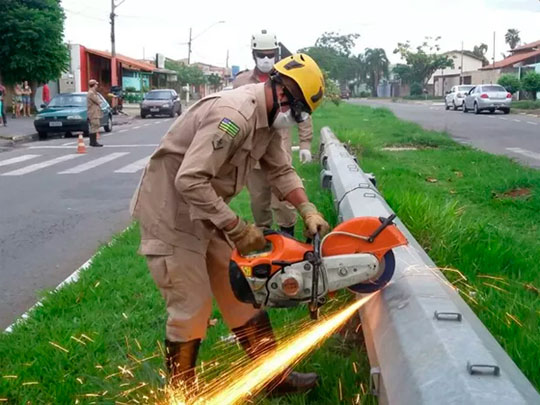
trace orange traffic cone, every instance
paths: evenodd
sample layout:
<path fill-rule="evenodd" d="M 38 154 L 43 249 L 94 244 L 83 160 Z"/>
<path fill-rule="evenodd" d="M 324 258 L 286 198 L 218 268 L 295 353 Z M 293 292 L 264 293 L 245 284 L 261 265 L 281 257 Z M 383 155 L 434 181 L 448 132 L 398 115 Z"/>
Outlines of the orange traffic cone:
<path fill-rule="evenodd" d="M 83 135 L 81 134 L 79 134 L 77 148 L 77 153 L 81 154 L 86 153 L 86 147 L 83 139 Z"/>

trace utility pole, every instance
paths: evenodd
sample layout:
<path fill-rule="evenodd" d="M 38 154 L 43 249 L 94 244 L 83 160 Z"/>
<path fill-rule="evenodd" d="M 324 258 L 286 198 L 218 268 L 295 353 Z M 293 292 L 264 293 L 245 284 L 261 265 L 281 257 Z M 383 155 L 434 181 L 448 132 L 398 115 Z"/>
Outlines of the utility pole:
<path fill-rule="evenodd" d="M 494 30 L 493 37 L 493 60 L 492 58 L 493 68 L 495 64 L 495 43 L 496 33 Z"/>
<path fill-rule="evenodd" d="M 226 67 L 228 70 L 229 66 L 229 49 L 227 50 L 226 63 Z"/>
<path fill-rule="evenodd" d="M 115 43 L 115 19 L 116 15 L 114 10 L 121 5 L 125 0 L 122 0 L 116 5 L 115 0 L 111 0 L 111 11 L 110 15 L 111 33 L 111 86 L 115 86 L 118 85 L 118 79 L 116 58 Z"/>
<path fill-rule="evenodd" d="M 464 44 L 462 40 L 461 42 L 461 61 L 460 78 L 460 84 L 463 84 L 463 62 Z"/>
<path fill-rule="evenodd" d="M 190 27 L 189 33 L 188 50 L 188 55 L 187 64 L 190 65 L 191 45 L 192 47 L 192 28 Z"/>

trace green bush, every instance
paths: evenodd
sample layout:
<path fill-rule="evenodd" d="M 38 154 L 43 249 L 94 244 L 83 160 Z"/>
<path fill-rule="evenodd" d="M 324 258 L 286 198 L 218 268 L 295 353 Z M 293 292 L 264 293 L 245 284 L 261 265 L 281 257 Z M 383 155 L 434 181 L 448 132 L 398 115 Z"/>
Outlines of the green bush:
<path fill-rule="evenodd" d="M 498 79 L 497 83 L 502 86 L 509 92 L 513 94 L 521 89 L 521 83 L 518 77 L 512 74 L 504 74 Z"/>
<path fill-rule="evenodd" d="M 410 89 L 410 94 L 413 96 L 418 95 L 422 95 L 423 91 L 423 87 L 420 83 L 416 82 L 415 82 L 411 84 Z"/>
<path fill-rule="evenodd" d="M 521 82 L 522 86 L 522 88 L 528 92 L 532 95 L 533 100 L 536 100 L 536 93 L 540 91 L 540 73 L 532 72 L 530 72 L 522 78 Z"/>

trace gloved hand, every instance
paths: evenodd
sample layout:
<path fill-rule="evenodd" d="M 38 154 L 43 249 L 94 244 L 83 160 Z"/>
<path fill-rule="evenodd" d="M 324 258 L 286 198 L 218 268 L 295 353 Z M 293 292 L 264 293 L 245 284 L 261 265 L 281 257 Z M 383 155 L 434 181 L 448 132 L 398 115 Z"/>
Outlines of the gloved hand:
<path fill-rule="evenodd" d="M 299 154 L 299 158 L 301 163 L 308 163 L 312 161 L 312 155 L 309 149 L 300 149 Z"/>
<path fill-rule="evenodd" d="M 246 255 L 251 252 L 263 249 L 266 243 L 263 233 L 260 229 L 253 224 L 249 224 L 240 218 L 238 222 L 231 230 L 225 232 L 229 238 L 233 241 L 236 247 L 241 255 Z"/>
<path fill-rule="evenodd" d="M 298 206 L 299 213 L 303 219 L 305 225 L 304 234 L 305 238 L 312 238 L 318 232 L 321 237 L 325 235 L 329 232 L 330 228 L 329 224 L 325 220 L 321 213 L 319 213 L 315 206 L 309 202 L 304 202 Z"/>

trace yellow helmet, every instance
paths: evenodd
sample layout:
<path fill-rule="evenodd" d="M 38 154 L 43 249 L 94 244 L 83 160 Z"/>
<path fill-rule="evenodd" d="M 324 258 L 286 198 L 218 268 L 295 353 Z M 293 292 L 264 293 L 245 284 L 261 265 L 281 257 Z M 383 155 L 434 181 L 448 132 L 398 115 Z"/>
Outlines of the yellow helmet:
<path fill-rule="evenodd" d="M 311 57 L 306 54 L 298 53 L 285 58 L 281 60 L 274 65 L 274 69 L 281 75 L 291 78 L 299 87 L 309 108 L 311 113 L 322 103 L 325 87 L 323 74 L 315 61 Z"/>

